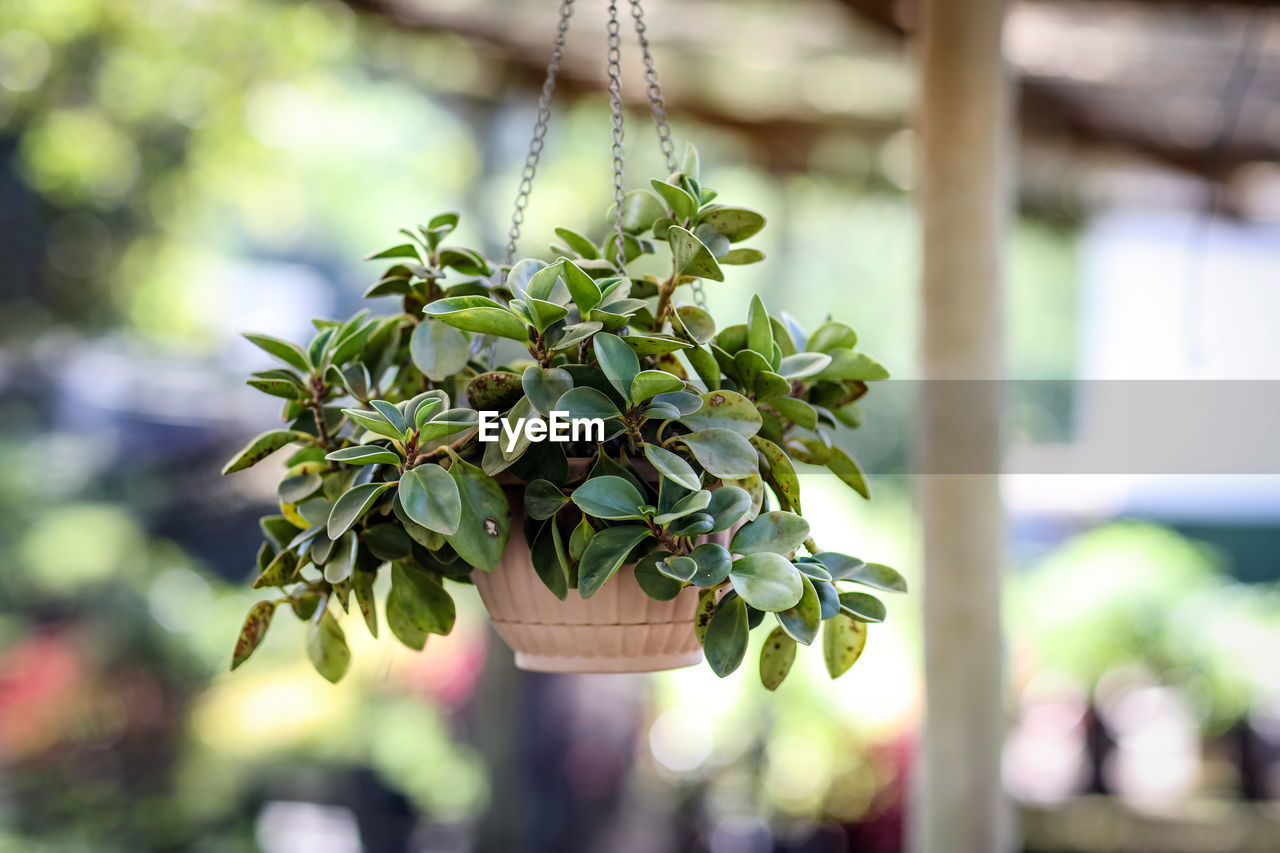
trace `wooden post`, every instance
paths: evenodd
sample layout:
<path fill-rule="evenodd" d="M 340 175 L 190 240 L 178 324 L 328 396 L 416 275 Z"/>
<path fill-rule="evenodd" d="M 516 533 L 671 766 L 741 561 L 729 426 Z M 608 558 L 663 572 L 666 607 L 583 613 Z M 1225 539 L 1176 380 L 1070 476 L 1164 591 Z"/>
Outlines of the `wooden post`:
<path fill-rule="evenodd" d="M 918 105 L 919 206 L 923 233 L 921 396 L 916 433 L 917 498 L 924 534 L 924 626 L 926 717 L 911 826 L 911 848 L 918 853 L 1000 853 L 1010 849 L 1010 825 L 1001 786 L 1001 751 L 1005 702 L 1000 608 L 1003 538 L 998 476 L 1000 402 L 999 381 L 1003 374 L 1001 255 L 1009 199 L 1005 180 L 1010 164 L 1006 78 L 1001 48 L 1005 0 L 921 0 L 919 6 L 920 99 Z"/>

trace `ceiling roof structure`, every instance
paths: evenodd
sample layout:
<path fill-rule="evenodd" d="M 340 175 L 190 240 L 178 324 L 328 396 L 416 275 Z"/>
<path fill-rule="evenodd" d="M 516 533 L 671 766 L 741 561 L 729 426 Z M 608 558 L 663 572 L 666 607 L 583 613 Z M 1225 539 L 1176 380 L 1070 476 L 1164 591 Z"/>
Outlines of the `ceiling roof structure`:
<path fill-rule="evenodd" d="M 1280 220 L 1280 4 L 1230 1 L 1195 4 L 1162 0 L 1022 0 L 1011 5 L 1004 41 L 1016 98 L 1023 200 L 1048 205 L 1086 203 L 1119 195 L 1184 206 L 1203 206 L 1210 183 L 1222 189 L 1212 202 L 1229 212 Z M 817 153 L 842 140 L 858 139 L 874 149 L 910 129 L 915 82 L 912 58 L 913 13 L 910 0 L 791 0 L 785 5 L 759 0 L 650 0 L 644 14 L 670 112 L 743 133 L 759 162 L 773 171 L 812 169 Z M 346 0 L 348 5 L 405 32 L 446 35 L 469 44 L 490 72 L 470 95 L 493 98 L 509 86 L 541 87 L 556 22 L 555 0 Z M 569 97 L 603 88 L 605 3 L 579 3 L 575 10 L 559 90 Z M 628 75 L 623 92 L 636 105 L 645 102 L 633 33 L 623 36 Z M 625 31 L 631 27 L 629 4 L 619 3 Z M 831 157 L 821 157 L 821 168 L 838 168 Z"/>

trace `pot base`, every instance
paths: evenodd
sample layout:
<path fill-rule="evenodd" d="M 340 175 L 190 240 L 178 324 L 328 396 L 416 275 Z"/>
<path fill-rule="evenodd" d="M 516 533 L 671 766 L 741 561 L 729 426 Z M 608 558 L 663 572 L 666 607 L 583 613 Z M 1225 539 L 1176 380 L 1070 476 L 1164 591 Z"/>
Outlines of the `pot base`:
<path fill-rule="evenodd" d="M 641 673 L 675 669 L 696 665 L 702 661 L 702 651 L 694 652 L 682 652 L 615 659 L 597 657 L 593 658 L 548 655 L 520 652 L 515 653 L 515 664 L 519 669 L 529 671 L 559 673 Z"/>

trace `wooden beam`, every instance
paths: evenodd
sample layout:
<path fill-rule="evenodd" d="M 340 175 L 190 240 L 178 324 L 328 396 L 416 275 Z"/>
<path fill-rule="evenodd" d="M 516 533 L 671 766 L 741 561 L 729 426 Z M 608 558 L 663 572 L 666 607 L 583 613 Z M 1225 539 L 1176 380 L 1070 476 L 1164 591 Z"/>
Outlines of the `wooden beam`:
<path fill-rule="evenodd" d="M 924 627 L 926 716 L 911 830 L 916 853 L 1002 853 L 1010 848 L 1009 823 L 1001 785 L 1001 754 L 1005 700 L 1000 612 L 1003 536 L 998 476 L 1000 419 L 999 386 L 1004 360 L 1002 258 L 1010 200 L 1008 180 L 1012 158 L 1007 76 L 1001 48 L 1005 0 L 923 0 L 919 5 L 918 197 L 923 239 L 921 362 L 923 384 L 916 433 L 916 495 L 924 536 Z"/>

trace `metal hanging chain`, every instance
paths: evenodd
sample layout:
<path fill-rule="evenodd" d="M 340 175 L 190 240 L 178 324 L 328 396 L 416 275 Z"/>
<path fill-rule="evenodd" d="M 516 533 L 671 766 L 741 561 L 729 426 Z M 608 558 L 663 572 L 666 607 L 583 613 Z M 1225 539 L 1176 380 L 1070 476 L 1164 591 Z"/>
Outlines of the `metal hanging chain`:
<path fill-rule="evenodd" d="M 535 125 L 514 206 L 505 254 L 505 264 L 509 266 L 513 262 L 537 168 L 547 132 L 551 109 L 551 103 L 563 57 L 566 38 L 573 10 L 573 0 L 562 0 L 559 10 L 559 20 L 552 56 L 549 62 L 540 97 Z"/>
<path fill-rule="evenodd" d="M 642 54 L 650 107 L 661 150 L 669 172 L 674 173 L 678 168 L 673 140 L 667 118 L 663 97 L 649 43 L 646 33 L 647 29 L 644 21 L 641 0 L 630 0 L 631 12 Z"/>
<path fill-rule="evenodd" d="M 650 108 L 660 147 L 669 173 L 676 173 L 679 169 L 664 101 L 647 35 L 647 28 L 643 18 L 641 0 L 630 0 L 631 12 L 643 59 Z M 707 311 L 707 303 L 702 280 L 695 278 L 690 284 L 692 294 L 695 304 L 703 310 Z"/>
<path fill-rule="evenodd" d="M 621 89 L 621 70 L 620 29 L 617 0 L 610 0 L 608 30 L 608 70 L 612 125 L 612 154 L 614 201 L 614 221 L 616 241 L 615 266 L 620 274 L 624 274 L 626 247 L 623 223 L 624 211 L 624 137 Z"/>

